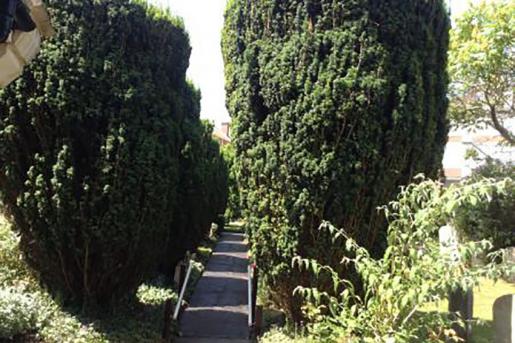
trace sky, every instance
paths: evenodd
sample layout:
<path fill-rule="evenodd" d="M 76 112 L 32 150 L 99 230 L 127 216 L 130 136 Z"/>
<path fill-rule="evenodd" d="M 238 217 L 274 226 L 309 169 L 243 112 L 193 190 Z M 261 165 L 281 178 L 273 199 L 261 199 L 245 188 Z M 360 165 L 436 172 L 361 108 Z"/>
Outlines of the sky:
<path fill-rule="evenodd" d="M 213 121 L 217 127 L 222 123 L 230 120 L 225 104 L 225 98 L 223 64 L 220 43 L 223 24 L 223 16 L 226 0 L 148 0 L 156 4 L 170 8 L 173 14 L 183 17 L 193 50 L 188 71 L 188 76 L 202 91 L 201 117 Z M 469 0 L 450 0 L 453 16 L 462 13 L 467 7 Z M 480 0 L 472 0 L 473 3 Z"/>
<path fill-rule="evenodd" d="M 202 95 L 201 108 L 201 118 L 214 121 L 217 127 L 222 123 L 230 120 L 225 104 L 225 97 L 223 63 L 220 43 L 221 39 L 221 32 L 223 25 L 226 0 L 149 0 L 159 5 L 169 7 L 173 14 L 183 18 L 190 37 L 190 43 L 192 47 L 192 54 L 188 71 L 188 76 L 201 91 Z"/>

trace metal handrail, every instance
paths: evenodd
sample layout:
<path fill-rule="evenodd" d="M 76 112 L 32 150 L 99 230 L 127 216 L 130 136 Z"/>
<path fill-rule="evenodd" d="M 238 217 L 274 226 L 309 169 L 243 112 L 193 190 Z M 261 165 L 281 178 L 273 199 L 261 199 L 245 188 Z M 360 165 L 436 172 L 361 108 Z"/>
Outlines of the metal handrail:
<path fill-rule="evenodd" d="M 179 297 L 176 306 L 173 317 L 173 320 L 177 320 L 181 306 L 182 302 L 187 286 L 191 273 L 191 272 L 193 265 L 193 261 L 194 260 L 190 259 L 188 268 L 185 279 L 183 283 Z"/>
<path fill-rule="evenodd" d="M 251 264 L 248 267 L 248 325 L 250 329 L 253 325 L 253 300 L 252 293 L 253 295 L 252 288 L 252 273 L 253 269 Z"/>

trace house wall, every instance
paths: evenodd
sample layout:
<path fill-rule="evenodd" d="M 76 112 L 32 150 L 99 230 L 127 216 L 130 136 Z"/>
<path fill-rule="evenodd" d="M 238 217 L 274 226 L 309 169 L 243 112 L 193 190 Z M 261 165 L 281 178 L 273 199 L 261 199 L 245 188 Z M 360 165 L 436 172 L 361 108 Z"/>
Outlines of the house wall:
<path fill-rule="evenodd" d="M 470 149 L 475 150 L 481 158 L 485 158 L 487 155 L 493 158 L 498 159 L 506 163 L 511 163 L 515 164 L 515 147 L 511 147 L 503 143 L 503 139 L 497 131 L 492 128 L 471 131 L 459 128 L 452 130 L 449 134 L 449 138 L 444 156 L 443 163 L 446 178 L 448 182 L 456 182 L 470 175 L 473 170 L 480 165 L 473 160 L 465 158 L 466 152 Z M 507 120 L 505 124 L 510 130 L 515 131 L 515 119 Z"/>

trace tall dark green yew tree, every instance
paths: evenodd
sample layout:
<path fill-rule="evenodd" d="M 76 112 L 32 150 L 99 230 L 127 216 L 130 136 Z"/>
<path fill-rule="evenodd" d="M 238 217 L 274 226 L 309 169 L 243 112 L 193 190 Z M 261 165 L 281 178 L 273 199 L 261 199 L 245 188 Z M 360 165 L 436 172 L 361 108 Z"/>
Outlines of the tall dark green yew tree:
<path fill-rule="evenodd" d="M 337 227 L 343 228 L 378 257 L 384 250 L 386 222 L 376 208 L 394 199 L 400 185 L 407 184 L 418 172 L 434 178 L 438 176 L 448 131 L 446 94 L 448 83 L 446 70 L 449 20 L 443 0 L 230 0 L 227 8 L 223 42 L 226 76 L 227 103 L 235 124 L 233 129 L 242 196 L 253 253 L 276 302 L 295 319 L 300 319 L 299 300 L 291 295 L 298 284 L 325 283 L 292 268 L 291 259 L 299 255 L 336 266 L 341 257 L 341 250 L 318 230 L 320 223 L 326 219 Z"/>
<path fill-rule="evenodd" d="M 86 309 L 111 305 L 131 292 L 152 272 L 169 252 L 167 248 L 179 240 L 188 246 L 197 241 L 201 231 L 205 232 L 216 217 L 212 212 L 223 213 L 224 209 L 203 205 L 203 227 L 192 228 L 185 234 L 175 228 L 176 213 L 181 212 L 181 217 L 198 216 L 197 204 L 190 201 L 185 205 L 182 198 L 183 179 L 198 163 L 204 166 L 201 188 L 208 188 L 208 193 L 220 183 L 211 177 L 214 167 L 207 153 L 194 155 L 185 165 L 187 145 L 196 145 L 216 156 L 221 155 L 205 137 L 205 129 L 199 119 L 199 92 L 188 83 L 185 77 L 191 50 L 188 37 L 180 20 L 141 1 L 117 0 L 47 0 L 57 36 L 45 43 L 39 56 L 16 82 L 0 92 L 0 197 L 21 239 L 21 247 L 28 262 L 52 291 L 67 301 L 82 305 Z M 194 178 L 190 183 L 201 182 Z"/>
<path fill-rule="evenodd" d="M 198 122 L 185 121 L 183 128 L 185 140 L 181 153 L 178 192 L 179 201 L 176 207 L 172 228 L 176 238 L 168 241 L 165 257 L 162 264 L 162 271 L 169 276 L 173 276 L 174 267 L 187 251 L 193 252 L 200 242 L 208 234 L 212 223 L 218 222 L 218 216 L 223 214 L 227 205 L 228 193 L 228 169 L 225 161 L 222 156 L 219 145 L 212 137 L 213 126 L 205 121 L 198 126 Z"/>
<path fill-rule="evenodd" d="M 227 165 L 228 171 L 228 193 L 227 208 L 225 214 L 226 220 L 237 220 L 241 219 L 240 193 L 238 183 L 238 172 L 237 167 L 235 164 L 235 158 L 236 160 L 234 145 L 228 144 L 222 148 L 222 154 Z"/>

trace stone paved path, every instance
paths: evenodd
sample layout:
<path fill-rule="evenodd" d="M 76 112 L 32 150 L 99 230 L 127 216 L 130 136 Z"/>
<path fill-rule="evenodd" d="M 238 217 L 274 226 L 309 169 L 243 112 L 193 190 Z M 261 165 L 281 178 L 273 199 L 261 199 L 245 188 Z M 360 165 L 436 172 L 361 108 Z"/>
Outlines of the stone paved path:
<path fill-rule="evenodd" d="M 247 247 L 244 242 L 244 235 L 236 233 L 223 233 L 220 240 L 216 246 L 202 277 L 197 284 L 189 306 L 184 313 L 180 322 L 180 329 L 183 337 L 176 341 L 186 343 L 219 342 L 248 342 L 248 311 L 247 268 L 248 264 Z"/>

